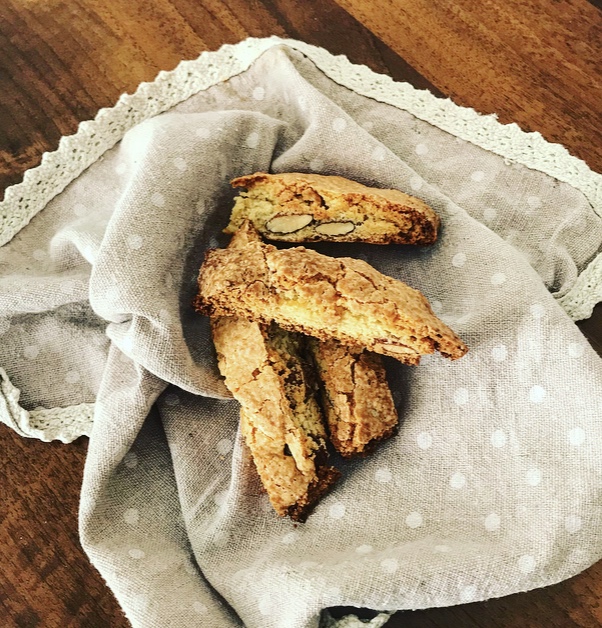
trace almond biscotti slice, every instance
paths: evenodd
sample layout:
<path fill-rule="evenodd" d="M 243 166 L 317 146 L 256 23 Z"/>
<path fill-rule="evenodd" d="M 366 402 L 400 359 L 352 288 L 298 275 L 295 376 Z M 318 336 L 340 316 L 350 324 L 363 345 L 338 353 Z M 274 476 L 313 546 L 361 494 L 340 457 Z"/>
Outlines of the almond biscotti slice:
<path fill-rule="evenodd" d="M 225 384 L 241 405 L 241 431 L 250 450 L 263 485 L 276 512 L 281 516 L 288 515 L 296 521 L 303 521 L 315 503 L 339 477 L 339 472 L 327 465 L 326 433 L 320 409 L 315 397 L 316 389 L 300 355 L 301 335 L 286 332 L 275 325 L 263 325 L 237 317 L 219 317 L 212 320 L 212 332 L 220 371 L 225 378 Z"/>
<path fill-rule="evenodd" d="M 262 235 L 268 239 L 293 242 L 328 241 L 351 242 L 359 241 L 377 244 L 393 243 L 425 245 L 435 243 L 440 222 L 436 213 L 422 201 L 397 190 L 372 188 L 342 177 L 297 173 L 268 174 L 260 172 L 237 178 L 231 182 L 234 187 L 243 187 L 247 189 L 236 198 L 229 225 L 224 229 L 228 233 L 234 233 L 246 219 L 250 220 Z"/>
<path fill-rule="evenodd" d="M 244 245 L 208 251 L 199 274 L 199 293 L 195 301 L 196 310 L 211 316 L 239 316 L 266 323 L 274 321 L 284 328 L 325 340 L 336 339 L 344 344 L 361 346 L 377 353 L 389 355 L 407 364 L 418 364 L 421 355 L 438 352 L 454 360 L 464 355 L 468 349 L 457 335 L 434 315 L 425 296 L 401 282 L 382 274 L 364 261 L 350 258 L 332 258 L 301 247 L 281 250 L 253 239 L 254 228 L 246 222 L 232 239 L 244 241 Z"/>
<path fill-rule="evenodd" d="M 348 347 L 335 340 L 323 341 L 311 339 L 308 344 L 321 381 L 322 404 L 328 423 L 330 439 L 337 451 L 345 457 L 361 456 L 370 452 L 377 443 L 393 435 L 397 428 L 398 417 L 381 358 L 377 355 L 358 348 Z"/>

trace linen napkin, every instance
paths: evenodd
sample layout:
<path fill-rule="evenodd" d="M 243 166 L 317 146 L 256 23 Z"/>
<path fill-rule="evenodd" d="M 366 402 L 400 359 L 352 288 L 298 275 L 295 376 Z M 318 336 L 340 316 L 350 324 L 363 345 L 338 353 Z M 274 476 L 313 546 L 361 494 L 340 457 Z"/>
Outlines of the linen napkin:
<path fill-rule="evenodd" d="M 223 47 L 160 77 L 80 129 L 8 194 L 1 208 L 0 293 L 0 419 L 24 435 L 67 442 L 83 434 L 91 435 L 81 498 L 80 531 L 85 550 L 118 599 L 133 627 L 318 627 L 323 609 L 341 605 L 392 611 L 472 602 L 545 586 L 573 576 L 602 557 L 602 363 L 572 320 L 588 316 L 602 292 L 601 178 L 557 146 L 404 85 L 305 44 L 272 38 Z M 442 218 L 441 240 L 430 248 L 325 243 L 312 247 L 327 255 L 358 257 L 426 294 L 436 313 L 466 341 L 471 351 L 457 363 L 429 355 L 418 368 L 387 361 L 388 376 L 400 417 L 400 432 L 366 460 L 334 460 L 344 477 L 303 525 L 274 515 L 238 431 L 238 409 L 219 377 L 207 319 L 192 311 L 198 269 L 207 248 L 227 245 L 224 234 L 234 194 L 229 180 L 256 171 L 333 173 L 374 186 L 401 189 L 426 201 Z"/>

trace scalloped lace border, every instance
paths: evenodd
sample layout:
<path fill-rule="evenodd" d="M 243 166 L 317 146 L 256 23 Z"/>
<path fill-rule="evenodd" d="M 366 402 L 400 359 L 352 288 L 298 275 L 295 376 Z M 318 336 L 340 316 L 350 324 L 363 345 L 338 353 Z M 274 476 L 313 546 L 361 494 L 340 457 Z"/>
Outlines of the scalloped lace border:
<path fill-rule="evenodd" d="M 6 424 L 22 436 L 36 438 L 46 442 L 57 440 L 68 443 L 83 435 L 90 436 L 93 422 L 94 403 L 87 403 L 61 408 L 48 409 L 44 408 L 37 408 L 28 412 L 19 405 L 20 391 L 10 381 L 5 371 L 0 368 L 0 421 Z"/>
<path fill-rule="evenodd" d="M 323 72 L 333 80 L 359 94 L 407 111 L 418 118 L 504 158 L 541 172 L 573 186 L 585 195 L 598 215 L 602 216 L 602 175 L 595 173 L 581 160 L 573 156 L 561 145 L 547 142 L 538 132 L 526 133 L 516 123 L 502 125 L 494 115 L 481 115 L 471 108 L 458 106 L 449 99 L 438 98 L 426 90 L 419 90 L 406 83 L 395 82 L 388 76 L 375 73 L 366 66 L 352 64 L 344 55 L 336 56 L 321 48 L 303 42 L 274 36 L 267 38 L 250 38 L 233 45 L 228 44 L 213 52 L 203 52 L 196 60 L 181 61 L 173 71 L 161 71 L 154 81 L 141 83 L 133 94 L 123 94 L 113 108 L 101 108 L 93 120 L 81 122 L 75 135 L 62 137 L 56 151 L 44 154 L 39 166 L 26 171 L 22 182 L 8 188 L 4 200 L 0 204 L 0 246 L 6 244 L 53 198 L 137 124 L 171 108 L 195 94 L 246 70 L 262 54 L 273 46 L 286 45 L 304 54 Z M 38 409 L 29 413 L 0 399 L 0 419 L 24 434 L 45 440 L 70 438 L 75 431 L 74 417 L 78 412 L 81 417 L 81 434 L 89 433 L 92 411 L 91 404 L 59 409 Z M 581 274 L 573 287 L 559 302 L 574 321 L 590 317 L 594 307 L 602 298 L 602 254 L 599 254 Z M 52 419 L 72 426 L 62 431 L 49 427 L 40 429 Z M 1 370 L 3 387 L 9 380 Z"/>

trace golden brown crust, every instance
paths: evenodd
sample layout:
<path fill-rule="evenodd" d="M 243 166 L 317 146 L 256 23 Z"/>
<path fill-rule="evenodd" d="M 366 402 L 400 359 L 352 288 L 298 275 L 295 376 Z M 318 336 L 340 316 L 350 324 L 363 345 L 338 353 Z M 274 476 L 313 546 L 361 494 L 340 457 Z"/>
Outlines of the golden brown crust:
<path fill-rule="evenodd" d="M 436 213 L 423 201 L 398 190 L 372 188 L 342 177 L 300 173 L 271 174 L 259 172 L 234 179 L 231 183 L 234 187 L 243 187 L 247 189 L 236 200 L 230 222 L 225 231 L 233 234 L 245 219 L 250 219 L 261 234 L 270 239 L 293 242 L 317 241 L 364 242 L 379 244 L 392 243 L 426 245 L 436 242 L 440 222 Z M 287 228 L 272 226 L 272 221 L 279 221 L 283 216 L 307 217 L 307 221 L 301 220 Z"/>
<path fill-rule="evenodd" d="M 425 296 L 405 284 L 382 274 L 365 262 L 350 258 L 332 258 L 301 247 L 281 250 L 257 241 L 247 241 L 242 246 L 221 250 L 211 250 L 207 254 L 199 275 L 199 293 L 194 306 L 203 313 L 215 316 L 239 316 L 268 323 L 274 320 L 283 328 L 304 333 L 325 340 L 335 339 L 349 345 L 359 345 L 377 353 L 388 355 L 408 364 L 418 364 L 421 355 L 438 352 L 454 360 L 464 355 L 468 349 L 457 335 L 434 315 Z M 241 239 L 252 228 L 247 223 L 240 232 Z"/>
<path fill-rule="evenodd" d="M 398 422 L 398 418 L 391 392 L 387 383 L 385 370 L 380 356 L 366 351 L 360 348 L 354 348 L 343 345 L 337 341 L 319 341 L 311 339 L 309 346 L 322 383 L 322 404 L 328 423 L 330 440 L 338 451 L 345 457 L 366 455 L 379 442 L 394 434 Z"/>
<path fill-rule="evenodd" d="M 324 478 L 332 476 L 321 472 L 327 457 L 324 425 L 313 387 L 299 352 L 302 338 L 273 326 L 266 326 L 235 317 L 220 317 L 212 319 L 212 334 L 218 358 L 218 365 L 228 388 L 241 405 L 241 431 L 250 449 L 262 482 L 277 513 L 281 515 L 304 512 L 326 488 Z"/>

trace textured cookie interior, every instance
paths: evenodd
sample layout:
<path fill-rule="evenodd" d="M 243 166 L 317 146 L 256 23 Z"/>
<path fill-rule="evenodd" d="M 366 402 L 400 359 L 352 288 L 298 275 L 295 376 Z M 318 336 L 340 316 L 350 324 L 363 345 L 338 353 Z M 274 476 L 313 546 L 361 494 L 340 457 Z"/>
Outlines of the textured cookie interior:
<path fill-rule="evenodd" d="M 245 219 L 249 219 L 262 234 L 274 240 L 289 241 L 310 241 L 328 239 L 351 241 L 362 239 L 375 242 L 386 242 L 403 232 L 408 232 L 412 230 L 414 220 L 411 213 L 387 211 L 386 203 L 358 194 L 339 195 L 322 189 L 319 194 L 309 186 L 300 186 L 290 189 L 269 180 L 251 188 L 237 197 L 226 232 L 233 233 L 239 228 Z M 297 229 L 291 224 L 289 233 L 279 231 L 271 226 L 284 216 L 307 216 L 308 224 Z M 335 225 L 342 225 L 343 233 L 333 233 Z"/>
<path fill-rule="evenodd" d="M 379 356 L 359 348 L 352 348 L 335 341 L 319 341 L 312 339 L 308 344 L 321 380 L 322 403 L 327 419 L 331 441 L 339 453 L 346 457 L 366 455 L 378 442 L 391 436 L 395 431 L 398 421 L 397 413 L 390 389 L 387 382 L 384 366 Z"/>
<path fill-rule="evenodd" d="M 302 340 L 299 335 L 287 332 L 274 325 L 264 325 L 236 317 L 219 317 L 212 319 L 213 336 L 218 358 L 218 365 L 228 388 L 241 405 L 241 430 L 250 449 L 259 474 L 276 512 L 299 519 L 304 516 L 313 501 L 336 480 L 336 474 L 321 470 L 326 458 L 326 432 L 316 394 L 317 390 L 300 353 Z"/>
<path fill-rule="evenodd" d="M 273 367 L 277 371 L 283 382 L 285 396 L 291 410 L 292 416 L 296 429 L 301 430 L 313 450 L 318 450 L 323 447 L 326 435 L 320 409 L 316 399 L 316 389 L 308 367 L 301 356 L 302 350 L 301 345 L 303 341 L 301 335 L 285 331 L 276 324 L 271 324 L 266 330 L 266 343 Z M 302 452 L 296 450 L 298 439 L 292 438 L 288 434 L 287 443 L 295 459 L 303 459 Z"/>

